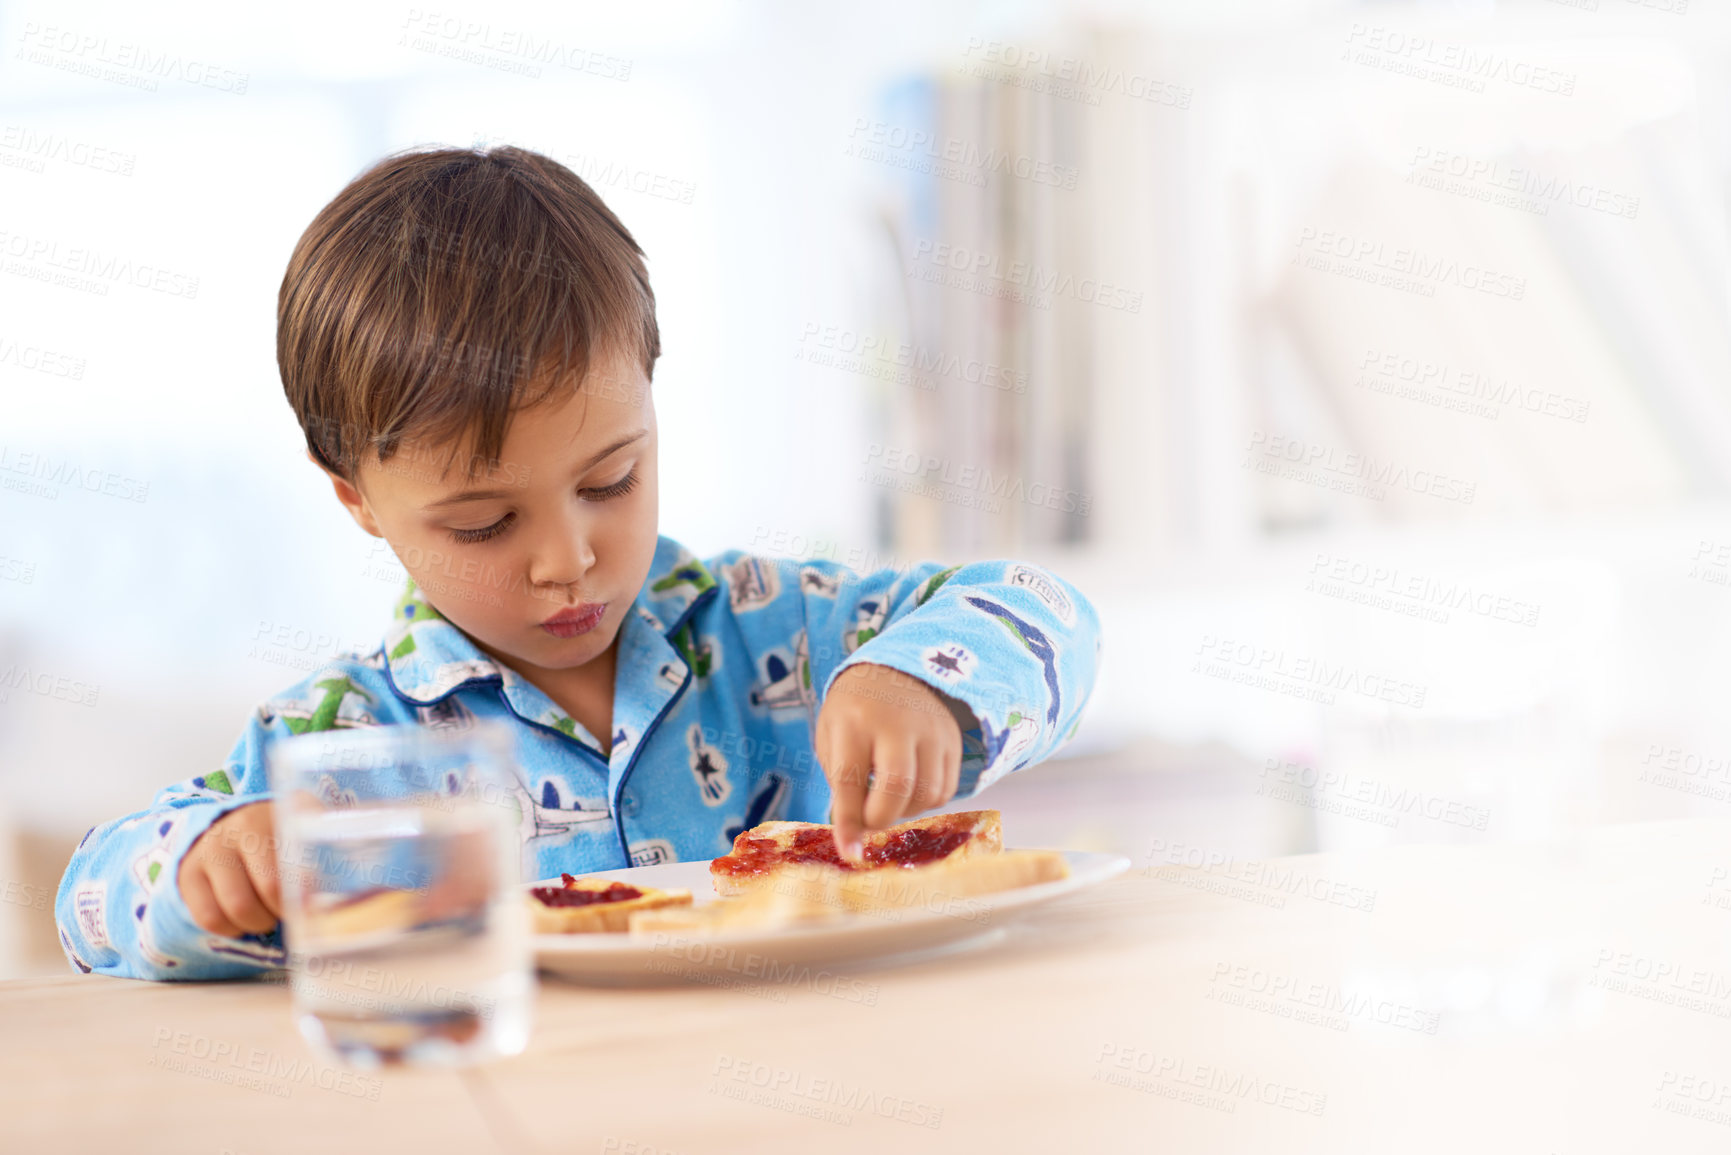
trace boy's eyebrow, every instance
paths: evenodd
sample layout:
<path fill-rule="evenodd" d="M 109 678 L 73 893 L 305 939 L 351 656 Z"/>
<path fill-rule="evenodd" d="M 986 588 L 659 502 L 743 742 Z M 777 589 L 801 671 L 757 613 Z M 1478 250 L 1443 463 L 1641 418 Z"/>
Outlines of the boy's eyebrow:
<path fill-rule="evenodd" d="M 467 490 L 433 502 L 423 507 L 423 511 L 427 512 L 463 503 L 509 496 L 516 492 L 518 487 L 504 488 Z M 596 453 L 577 472 L 585 471 L 618 450 L 647 436 L 648 429 L 641 429 L 619 439 Z"/>

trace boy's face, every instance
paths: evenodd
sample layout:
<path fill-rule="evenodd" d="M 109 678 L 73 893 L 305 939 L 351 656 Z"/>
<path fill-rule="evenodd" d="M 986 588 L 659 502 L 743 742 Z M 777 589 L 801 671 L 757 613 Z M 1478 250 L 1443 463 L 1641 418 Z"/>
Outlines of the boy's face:
<path fill-rule="evenodd" d="M 445 478 L 438 475 L 446 447 L 406 443 L 381 466 L 372 455 L 362 455 L 356 486 L 332 475 L 338 498 L 367 532 L 386 540 L 430 604 L 486 652 L 524 675 L 581 668 L 610 649 L 650 569 L 658 538 L 657 433 L 648 380 L 634 357 L 595 360 L 581 389 L 561 389 L 539 406 L 512 414 L 496 469 L 480 471 L 471 482 L 464 477 L 465 457 L 457 457 Z"/>

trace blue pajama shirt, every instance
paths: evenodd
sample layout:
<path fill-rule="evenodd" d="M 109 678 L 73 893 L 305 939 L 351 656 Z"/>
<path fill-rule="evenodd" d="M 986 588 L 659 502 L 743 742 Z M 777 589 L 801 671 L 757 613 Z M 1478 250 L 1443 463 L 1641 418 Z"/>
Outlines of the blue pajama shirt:
<path fill-rule="evenodd" d="M 1047 757 L 1072 737 L 1096 679 L 1101 642 L 1097 611 L 1078 590 L 1045 568 L 1001 559 L 948 566 L 933 561 L 861 574 L 832 561 L 782 559 L 731 549 L 703 561 L 662 534 L 647 580 L 621 624 L 609 755 L 586 729 L 514 670 L 493 660 L 428 604 L 410 580 L 379 648 L 346 651 L 256 710 L 220 769 L 167 786 L 146 809 L 90 829 L 74 852 L 57 893 L 56 916 L 62 948 L 77 971 L 150 979 L 229 979 L 285 965 L 282 929 L 230 938 L 195 925 L 174 881 L 184 852 L 211 823 L 239 806 L 270 798 L 265 759 L 270 744 L 306 731 L 394 724 L 463 728 L 475 718 L 503 718 L 516 734 L 517 809 L 526 879 L 714 857 L 728 852 L 736 834 L 770 818 L 826 822 L 831 792 L 812 748 L 818 709 L 839 672 L 861 662 L 888 666 L 919 679 L 969 707 L 976 724 L 964 731 L 958 800 Z"/>

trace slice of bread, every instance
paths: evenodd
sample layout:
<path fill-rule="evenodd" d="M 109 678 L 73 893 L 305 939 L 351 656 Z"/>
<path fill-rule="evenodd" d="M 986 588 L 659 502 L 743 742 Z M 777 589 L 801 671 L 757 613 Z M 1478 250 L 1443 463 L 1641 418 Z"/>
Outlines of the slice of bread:
<path fill-rule="evenodd" d="M 641 911 L 630 915 L 629 928 L 633 937 L 660 932 L 701 935 L 737 930 L 774 929 L 828 921 L 840 915 L 838 908 L 768 885 L 749 889 L 743 897 L 719 899 L 704 905 Z"/>
<path fill-rule="evenodd" d="M 853 873 L 803 871 L 785 880 L 797 896 L 857 913 L 874 914 L 920 910 L 971 918 L 979 909 L 967 899 L 1065 878 L 1069 873 L 1067 862 L 1060 852 L 1045 850 L 1017 850 L 963 857 L 953 856 L 925 866 L 902 870 L 876 870 Z"/>
<path fill-rule="evenodd" d="M 978 855 L 999 853 L 1002 848 L 1001 814 L 995 809 L 930 815 L 866 834 L 862 839 L 863 863 L 845 862 L 835 849 L 833 827 L 829 824 L 777 821 L 765 822 L 736 836 L 731 853 L 711 861 L 711 877 L 718 895 L 740 895 L 765 884 L 791 868 L 802 865 L 822 867 L 840 873 L 856 873 L 888 868 L 912 869 L 936 861 L 963 860 Z"/>
<path fill-rule="evenodd" d="M 1068 865 L 1061 852 L 1042 850 L 1019 850 L 946 858 L 917 868 L 844 871 L 822 864 L 801 863 L 787 867 L 750 888 L 740 897 L 722 899 L 705 905 L 639 912 L 629 918 L 634 937 L 659 931 L 701 935 L 747 930 L 772 930 L 862 915 L 881 920 L 897 920 L 911 913 L 928 912 L 983 922 L 990 909 L 968 899 L 1068 877 Z"/>
<path fill-rule="evenodd" d="M 564 873 L 562 887 L 539 887 L 531 889 L 525 898 L 530 907 L 533 934 L 621 932 L 627 930 L 632 913 L 668 907 L 690 906 L 692 893 L 684 889 L 670 890 L 634 886 L 603 878 L 577 878 Z M 577 900 L 573 905 L 560 905 L 561 899 L 567 897 Z"/>

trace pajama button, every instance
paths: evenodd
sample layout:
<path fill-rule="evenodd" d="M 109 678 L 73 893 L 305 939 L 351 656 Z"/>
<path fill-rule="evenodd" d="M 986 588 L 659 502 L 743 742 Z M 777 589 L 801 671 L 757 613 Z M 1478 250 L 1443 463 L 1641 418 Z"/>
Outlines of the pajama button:
<path fill-rule="evenodd" d="M 632 817 L 638 813 L 638 801 L 632 793 L 625 793 L 621 798 L 619 811 L 623 816 Z"/>

